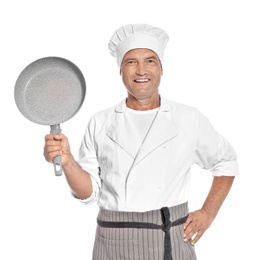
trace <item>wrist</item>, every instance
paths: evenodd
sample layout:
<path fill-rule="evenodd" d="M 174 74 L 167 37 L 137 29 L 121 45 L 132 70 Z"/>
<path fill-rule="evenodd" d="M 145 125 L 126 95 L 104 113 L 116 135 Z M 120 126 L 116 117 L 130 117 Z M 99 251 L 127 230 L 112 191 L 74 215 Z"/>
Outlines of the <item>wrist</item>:
<path fill-rule="evenodd" d="M 76 162 L 73 156 L 71 155 L 69 156 L 68 156 L 66 160 L 65 159 L 62 165 L 62 167 L 64 170 L 68 170 L 68 169 L 73 167 L 76 163 Z"/>

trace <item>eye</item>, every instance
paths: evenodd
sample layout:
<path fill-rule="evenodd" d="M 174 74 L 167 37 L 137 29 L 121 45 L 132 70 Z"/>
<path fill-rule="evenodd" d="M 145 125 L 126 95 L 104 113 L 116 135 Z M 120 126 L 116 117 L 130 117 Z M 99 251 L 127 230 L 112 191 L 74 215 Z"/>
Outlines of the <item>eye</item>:
<path fill-rule="evenodd" d="M 154 59 L 149 59 L 148 58 L 147 63 L 151 64 L 151 65 L 156 63 L 156 60 Z"/>
<path fill-rule="evenodd" d="M 128 60 L 124 63 L 127 65 L 132 65 L 136 64 L 136 61 L 134 60 Z"/>

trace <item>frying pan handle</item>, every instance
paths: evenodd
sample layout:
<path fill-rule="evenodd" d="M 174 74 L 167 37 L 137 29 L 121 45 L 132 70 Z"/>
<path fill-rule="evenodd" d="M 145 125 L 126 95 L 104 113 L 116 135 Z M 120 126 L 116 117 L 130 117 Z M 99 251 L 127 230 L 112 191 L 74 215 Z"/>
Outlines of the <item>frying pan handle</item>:
<path fill-rule="evenodd" d="M 56 176 L 61 176 L 62 174 L 62 164 L 61 155 L 58 156 L 53 159 L 53 161 L 55 173 Z M 51 129 L 50 133 L 54 135 L 55 135 L 61 132 L 61 129 L 59 124 L 55 125 L 51 125 L 50 127 Z"/>

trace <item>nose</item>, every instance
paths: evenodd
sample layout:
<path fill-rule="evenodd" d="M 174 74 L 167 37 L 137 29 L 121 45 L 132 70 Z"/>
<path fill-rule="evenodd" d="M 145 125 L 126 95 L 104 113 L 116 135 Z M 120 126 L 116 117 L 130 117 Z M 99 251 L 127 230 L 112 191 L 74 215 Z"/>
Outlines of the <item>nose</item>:
<path fill-rule="evenodd" d="M 145 65 L 143 64 L 145 63 L 138 63 L 136 69 L 136 74 L 140 76 L 143 76 L 147 74 L 147 70 Z"/>

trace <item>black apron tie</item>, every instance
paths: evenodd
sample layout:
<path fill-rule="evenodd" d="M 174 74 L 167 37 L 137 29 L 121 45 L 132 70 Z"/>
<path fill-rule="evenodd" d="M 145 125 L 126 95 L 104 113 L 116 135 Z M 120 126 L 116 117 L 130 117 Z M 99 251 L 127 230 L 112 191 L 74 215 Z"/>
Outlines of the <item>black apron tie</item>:
<path fill-rule="evenodd" d="M 170 228 L 172 227 L 172 223 L 170 220 L 170 213 L 168 208 L 166 207 L 161 209 L 161 213 L 162 217 L 163 225 L 162 231 L 165 233 L 164 238 L 164 260 L 172 260 L 172 250 L 171 245 Z"/>
<path fill-rule="evenodd" d="M 184 217 L 173 222 L 170 221 L 170 213 L 168 208 L 167 207 L 163 207 L 160 211 L 161 211 L 162 220 L 163 224 L 161 225 L 156 224 L 152 223 L 142 222 L 114 222 L 104 221 L 97 219 L 97 222 L 100 227 L 109 228 L 128 228 L 149 229 L 159 229 L 163 231 L 165 233 L 164 238 L 164 260 L 172 260 L 172 250 L 171 243 L 170 228 L 175 226 L 180 225 L 185 223 L 188 217 L 188 216 Z"/>

